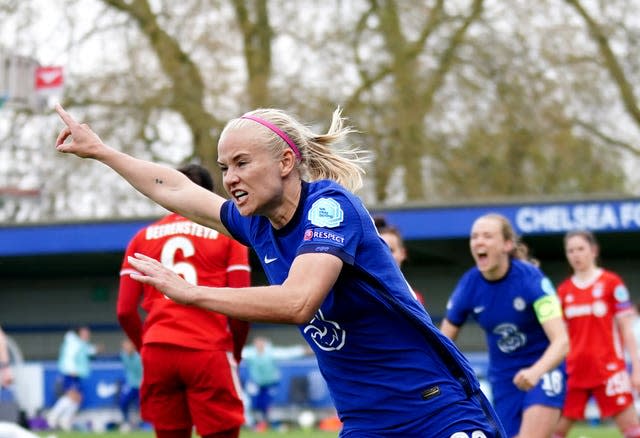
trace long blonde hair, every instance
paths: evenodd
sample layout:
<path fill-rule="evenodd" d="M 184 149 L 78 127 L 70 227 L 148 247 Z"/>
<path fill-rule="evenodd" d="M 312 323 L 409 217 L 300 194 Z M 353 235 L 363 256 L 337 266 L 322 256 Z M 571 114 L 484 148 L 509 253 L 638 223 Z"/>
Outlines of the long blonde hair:
<path fill-rule="evenodd" d="M 244 126 L 250 123 L 259 123 L 266 127 L 268 134 L 268 141 L 266 145 L 277 157 L 285 148 L 292 148 L 298 158 L 296 164 L 303 180 L 313 181 L 324 179 L 329 179 L 335 181 L 350 190 L 355 191 L 362 187 L 365 170 L 363 165 L 371 161 L 371 152 L 355 147 L 338 147 L 339 143 L 343 142 L 350 133 L 358 132 L 353 128 L 345 124 L 346 119 L 342 117 L 342 110 L 338 107 L 333 113 L 331 124 L 326 134 L 317 134 L 286 112 L 278 109 L 262 108 L 248 112 L 242 117 L 229 121 L 223 131 Z M 295 146 L 290 146 L 291 141 Z"/>

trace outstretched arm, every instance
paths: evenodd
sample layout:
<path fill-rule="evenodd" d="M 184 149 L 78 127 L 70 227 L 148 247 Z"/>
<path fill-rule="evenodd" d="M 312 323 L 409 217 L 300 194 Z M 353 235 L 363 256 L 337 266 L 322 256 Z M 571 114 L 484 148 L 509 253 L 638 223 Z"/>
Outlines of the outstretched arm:
<path fill-rule="evenodd" d="M 194 221 L 228 235 L 227 231 L 220 221 L 220 210 L 225 199 L 197 185 L 180 172 L 169 167 L 138 159 L 113 149 L 105 145 L 96 133 L 92 131 L 88 125 L 79 123 L 58 104 L 56 110 L 65 125 L 56 139 L 56 149 L 63 153 L 70 153 L 82 158 L 92 158 L 108 166 L 118 173 L 134 187 L 143 194 L 169 210 L 176 212 Z"/>
<path fill-rule="evenodd" d="M 311 320 L 336 281 L 344 264 L 339 258 L 329 254 L 302 254 L 296 257 L 290 269 L 287 279 L 280 285 L 234 288 L 216 288 L 192 285 L 157 261 L 137 252 L 128 262 L 143 274 L 131 274 L 132 279 L 151 285 L 175 301 L 183 304 L 192 305 L 224 314 L 230 317 L 248 321 L 303 324 Z M 310 277 L 309 272 L 315 273 Z"/>

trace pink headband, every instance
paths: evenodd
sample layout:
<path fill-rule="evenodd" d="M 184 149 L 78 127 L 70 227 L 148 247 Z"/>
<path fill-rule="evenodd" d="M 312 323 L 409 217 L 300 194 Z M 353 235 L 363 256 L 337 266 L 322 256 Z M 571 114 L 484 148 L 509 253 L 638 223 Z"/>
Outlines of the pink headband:
<path fill-rule="evenodd" d="M 287 134 L 282 130 L 273 124 L 261 118 L 251 115 L 244 115 L 239 118 L 252 120 L 266 127 L 276 134 L 289 145 L 298 160 L 302 160 L 301 154 L 299 150 L 295 144 Z"/>

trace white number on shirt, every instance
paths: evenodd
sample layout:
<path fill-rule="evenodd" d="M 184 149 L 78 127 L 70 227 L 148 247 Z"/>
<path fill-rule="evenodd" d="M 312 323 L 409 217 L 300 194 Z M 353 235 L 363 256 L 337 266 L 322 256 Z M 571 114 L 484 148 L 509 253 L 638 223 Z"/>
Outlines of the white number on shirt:
<path fill-rule="evenodd" d="M 487 438 L 486 434 L 482 431 L 477 431 L 472 432 L 471 436 L 468 436 L 470 435 L 464 432 L 457 432 L 451 435 L 450 438 Z"/>
<path fill-rule="evenodd" d="M 192 264 L 185 261 L 175 263 L 175 256 L 177 251 L 180 250 L 185 258 L 192 257 L 195 253 L 195 249 L 192 242 L 188 238 L 179 236 L 169 239 L 163 246 L 160 261 L 165 266 L 183 277 L 189 284 L 197 285 L 197 272 L 195 268 Z"/>
<path fill-rule="evenodd" d="M 558 370 L 554 370 L 544 374 L 542 377 L 542 388 L 547 396 L 552 396 L 557 395 L 562 392 L 563 386 L 563 377 L 562 373 Z"/>

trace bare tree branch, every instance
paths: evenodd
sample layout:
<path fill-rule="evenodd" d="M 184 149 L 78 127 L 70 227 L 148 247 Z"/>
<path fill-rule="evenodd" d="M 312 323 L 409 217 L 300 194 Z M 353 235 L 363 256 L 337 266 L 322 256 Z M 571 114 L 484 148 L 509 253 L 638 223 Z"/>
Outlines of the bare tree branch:
<path fill-rule="evenodd" d="M 579 0 L 566 0 L 578 13 L 584 20 L 597 46 L 604 61 L 604 67 L 608 70 L 618 89 L 622 98 L 622 102 L 628 114 L 632 117 L 636 124 L 640 127 L 640 112 L 634 90 L 616 56 L 612 50 L 607 36 L 599 25 L 589 14 Z"/>

